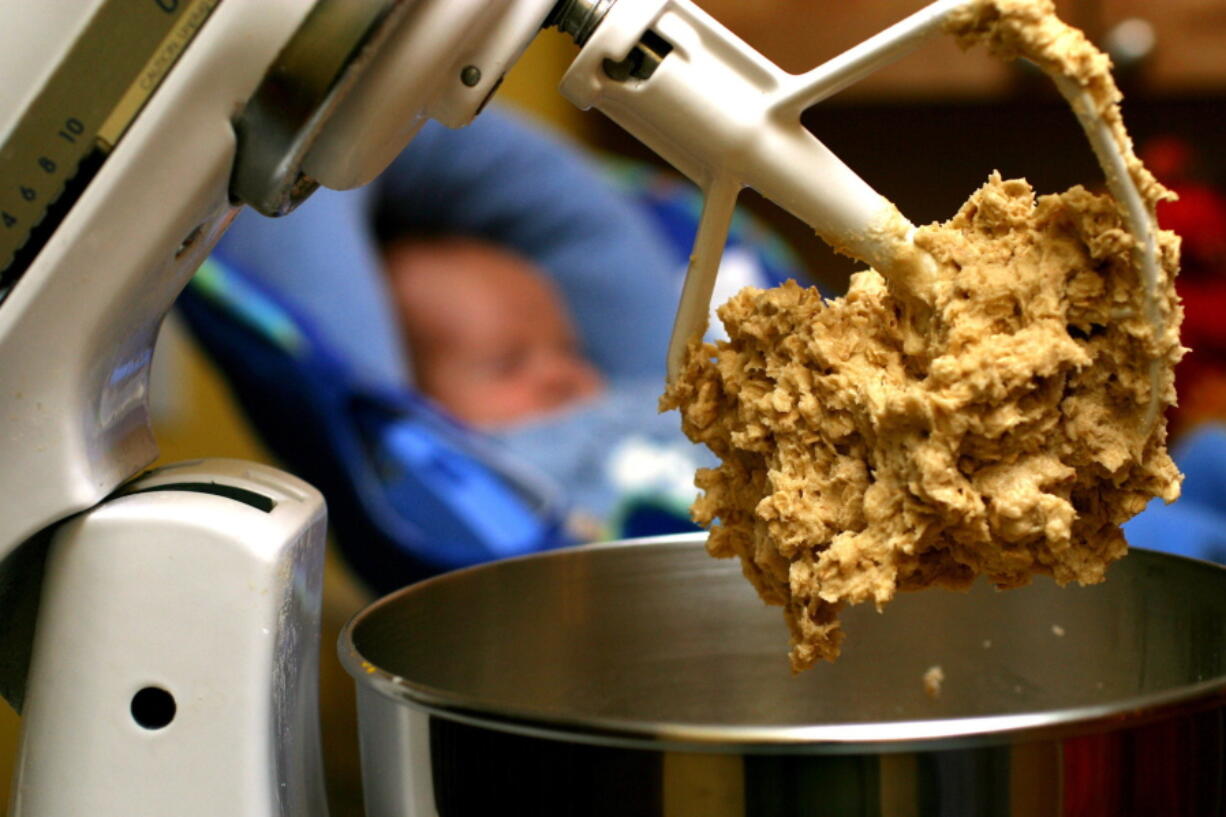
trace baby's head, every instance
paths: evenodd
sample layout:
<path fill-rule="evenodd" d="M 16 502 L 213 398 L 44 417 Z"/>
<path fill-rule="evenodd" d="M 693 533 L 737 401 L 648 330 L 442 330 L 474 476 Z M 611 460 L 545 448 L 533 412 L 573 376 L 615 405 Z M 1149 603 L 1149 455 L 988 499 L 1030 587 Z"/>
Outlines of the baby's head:
<path fill-rule="evenodd" d="M 574 327 L 559 296 L 538 266 L 511 251 L 479 240 L 461 237 L 399 239 L 384 247 L 385 263 L 406 335 L 418 388 L 460 419 L 478 426 L 497 427 L 529 420 L 593 396 L 603 388 L 602 377 L 581 352 Z"/>

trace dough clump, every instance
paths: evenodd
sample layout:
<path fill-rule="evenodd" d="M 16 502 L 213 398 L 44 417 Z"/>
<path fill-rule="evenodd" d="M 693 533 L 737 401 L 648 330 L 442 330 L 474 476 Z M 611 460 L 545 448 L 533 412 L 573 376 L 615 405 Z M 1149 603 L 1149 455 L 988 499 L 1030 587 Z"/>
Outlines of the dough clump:
<path fill-rule="evenodd" d="M 1108 566 L 1128 550 L 1120 526 L 1155 497 L 1176 500 L 1182 478 L 1167 453 L 1165 421 L 1153 412 L 1175 402 L 1172 368 L 1183 352 L 1177 332 L 1182 312 L 1172 284 L 1178 268 L 1178 238 L 1165 230 L 1155 235 L 1161 280 L 1151 303 L 1134 259 L 1136 241 L 1115 199 L 1080 188 L 1038 198 L 1027 182 L 992 175 L 950 221 L 919 228 L 914 243 L 937 261 L 938 270 L 921 289 L 903 289 L 872 270 L 855 274 L 845 295 L 832 301 L 791 281 L 773 290 L 744 289 L 718 311 L 730 339 L 716 344 L 692 343 L 684 371 L 663 396 L 662 408 L 680 408 L 684 432 L 720 457 L 720 466 L 698 472 L 694 520 L 710 529 L 707 548 L 714 557 L 740 557 L 744 572 L 766 602 L 783 606 L 792 637 L 791 664 L 796 671 L 838 656 L 843 636 L 837 615 L 846 604 L 887 603 L 897 592 L 934 586 L 965 587 L 981 574 L 1003 589 L 1023 585 L 1035 574 L 1047 574 L 1060 584 L 1100 582 Z M 956 35 L 1010 56 L 1025 54 L 1053 73 L 1073 78 L 1099 98 L 1133 180 L 1150 209 L 1166 192 L 1136 160 L 1120 121 L 1108 62 L 1077 32 L 1055 19 L 1050 1 L 982 0 L 949 24 Z"/>

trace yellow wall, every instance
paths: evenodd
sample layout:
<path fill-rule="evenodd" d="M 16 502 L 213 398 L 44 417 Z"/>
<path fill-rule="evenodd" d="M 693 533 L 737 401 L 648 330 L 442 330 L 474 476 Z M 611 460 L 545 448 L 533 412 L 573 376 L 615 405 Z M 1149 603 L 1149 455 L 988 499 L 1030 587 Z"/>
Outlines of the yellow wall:
<path fill-rule="evenodd" d="M 497 102 L 512 105 L 537 117 L 561 131 L 581 140 L 587 140 L 596 126 L 598 114 L 578 110 L 556 90 L 564 73 L 577 52 L 577 48 L 567 37 L 556 32 L 548 32 L 538 37 L 508 75 L 496 97 Z"/>

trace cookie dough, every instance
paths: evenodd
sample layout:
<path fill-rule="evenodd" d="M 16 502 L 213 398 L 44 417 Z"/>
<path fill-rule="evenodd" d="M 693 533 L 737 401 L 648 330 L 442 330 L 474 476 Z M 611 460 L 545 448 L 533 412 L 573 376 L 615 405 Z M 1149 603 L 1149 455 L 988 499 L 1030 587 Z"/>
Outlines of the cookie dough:
<path fill-rule="evenodd" d="M 925 672 L 922 677 L 922 682 L 924 691 L 927 696 L 934 699 L 940 697 L 942 685 L 945 679 L 945 675 L 940 665 L 934 665 Z"/>
<path fill-rule="evenodd" d="M 897 592 L 934 586 L 964 587 L 983 574 L 1002 589 L 1026 584 L 1034 574 L 1048 574 L 1060 583 L 1095 583 L 1128 548 L 1119 527 L 1155 496 L 1174 501 L 1182 478 L 1165 450 L 1165 423 L 1147 410 L 1155 387 L 1161 407 L 1174 402 L 1172 367 L 1183 352 L 1176 333 L 1181 312 L 1172 284 L 1178 265 L 1178 238 L 1163 231 L 1157 236 L 1163 273 L 1158 300 L 1166 324 L 1158 330 L 1147 317 L 1144 288 L 1133 259 L 1134 240 L 1114 199 L 1079 187 L 1057 195 L 1037 196 L 1026 181 L 991 176 L 950 221 L 919 228 L 914 243 L 937 260 L 939 273 L 920 290 L 901 291 L 873 270 L 857 273 L 844 296 L 830 301 L 792 282 L 772 290 L 744 289 L 718 311 L 730 339 L 716 344 L 692 343 L 684 371 L 663 395 L 662 408 L 679 408 L 686 435 L 709 446 L 722 464 L 698 473 L 694 519 L 711 530 L 707 547 L 714 557 L 740 557 L 746 575 L 767 602 L 782 606 L 791 631 L 794 670 L 837 657 L 843 637 L 837 615 L 846 604 L 887 603 Z M 1076 32 L 1053 18 L 1050 3 L 984 0 L 953 22 L 960 37 L 989 41 L 994 49 L 1043 61 L 1096 86 L 1112 110 L 1118 98 L 1104 59 Z M 1130 169 L 1150 207 L 1166 192 L 1130 155 Z"/>

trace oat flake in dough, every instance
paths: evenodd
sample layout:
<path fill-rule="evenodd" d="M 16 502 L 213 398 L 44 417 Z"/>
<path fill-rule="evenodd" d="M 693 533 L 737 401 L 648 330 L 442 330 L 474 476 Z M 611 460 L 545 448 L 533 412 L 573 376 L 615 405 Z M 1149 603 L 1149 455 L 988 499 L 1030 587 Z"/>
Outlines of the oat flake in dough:
<path fill-rule="evenodd" d="M 919 297 L 897 295 L 876 271 L 856 273 L 845 296 L 830 301 L 791 282 L 772 290 L 744 289 L 719 310 L 730 340 L 692 345 L 685 369 L 663 397 L 662 407 L 680 409 L 685 432 L 717 453 L 722 465 L 698 472 L 694 519 L 711 529 L 707 547 L 715 557 L 740 557 L 746 575 L 767 602 L 783 606 L 792 636 L 791 664 L 796 671 L 838 655 L 842 638 L 837 614 L 845 604 L 888 602 L 896 592 L 938 585 L 963 588 L 981 573 L 1002 588 L 1024 585 L 1034 573 L 1050 574 L 1058 583 L 1094 583 L 1128 548 L 1119 527 L 1155 496 L 1175 500 L 1181 477 L 1165 450 L 1165 422 L 1147 423 L 1152 358 L 1164 361 L 1159 382 L 1161 406 L 1174 403 L 1172 367 L 1182 353 L 1176 334 L 1181 312 L 1172 284 L 1178 265 L 1178 239 L 1166 231 L 1157 235 L 1164 276 L 1160 296 L 1168 327 L 1157 334 L 1143 316 L 1143 286 L 1131 260 L 1133 241 L 1113 199 L 1081 189 L 1036 198 L 1028 183 L 992 176 L 949 222 L 920 228 L 915 243 L 937 259 L 941 273 Z M 1165 192 L 1137 163 L 1131 169 L 1150 205 Z M 1051 4 L 997 0 L 978 4 L 1000 18 L 1000 6 L 1026 11 Z"/>

